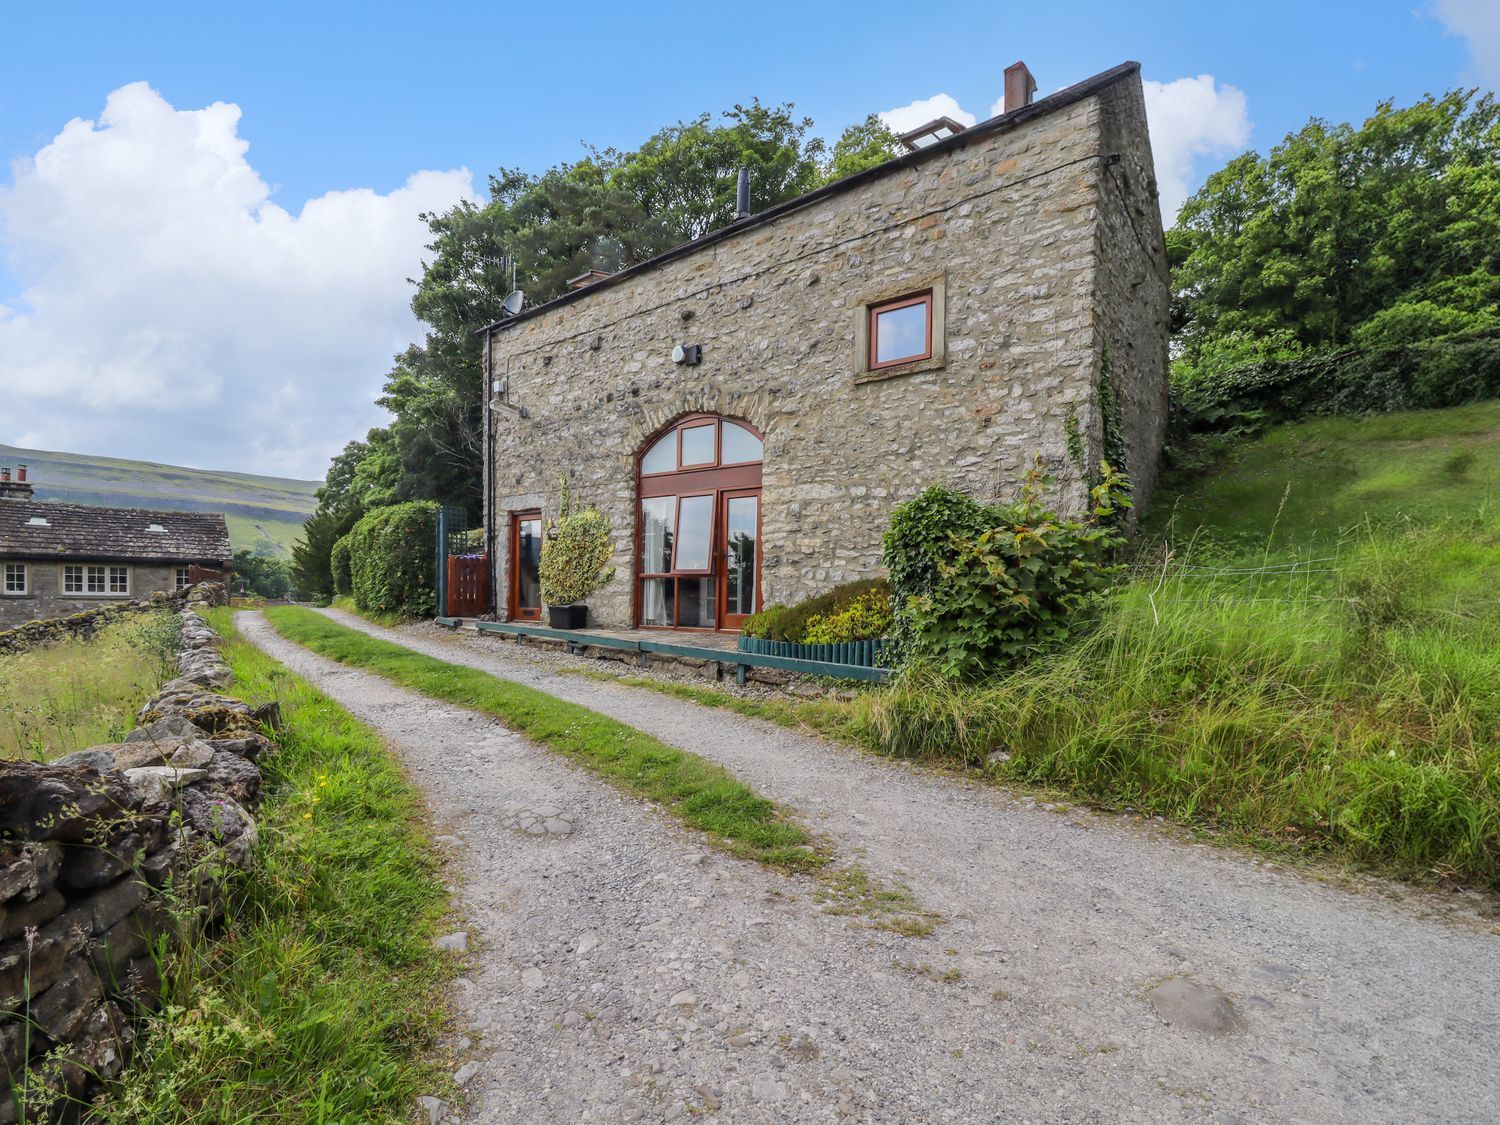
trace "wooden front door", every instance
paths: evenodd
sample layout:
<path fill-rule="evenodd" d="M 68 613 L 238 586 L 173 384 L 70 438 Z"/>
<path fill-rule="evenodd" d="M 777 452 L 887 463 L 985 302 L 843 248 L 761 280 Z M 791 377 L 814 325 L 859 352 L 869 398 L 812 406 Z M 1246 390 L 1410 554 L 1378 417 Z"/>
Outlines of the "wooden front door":
<path fill-rule="evenodd" d="M 541 621 L 542 611 L 539 571 L 543 530 L 541 512 L 524 512 L 511 515 L 509 566 L 510 579 L 509 602 L 509 619 L 516 621 Z"/>

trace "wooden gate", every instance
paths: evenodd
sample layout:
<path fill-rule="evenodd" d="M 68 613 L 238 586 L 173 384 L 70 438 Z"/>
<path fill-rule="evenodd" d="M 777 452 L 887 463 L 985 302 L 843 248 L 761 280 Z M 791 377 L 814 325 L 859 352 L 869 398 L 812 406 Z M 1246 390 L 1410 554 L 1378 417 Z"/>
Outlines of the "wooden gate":
<path fill-rule="evenodd" d="M 446 560 L 447 570 L 446 581 L 447 603 L 446 615 L 452 617 L 478 617 L 488 610 L 488 587 L 489 559 L 487 554 L 472 555 L 449 555 Z"/>

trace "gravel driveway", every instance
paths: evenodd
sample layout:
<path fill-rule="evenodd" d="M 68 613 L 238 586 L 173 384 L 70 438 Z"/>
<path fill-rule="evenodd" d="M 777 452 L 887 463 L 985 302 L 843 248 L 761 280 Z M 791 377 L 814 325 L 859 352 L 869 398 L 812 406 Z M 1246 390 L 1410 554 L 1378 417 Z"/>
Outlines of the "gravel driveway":
<path fill-rule="evenodd" d="M 238 615 L 242 632 L 386 735 L 426 793 L 440 825 L 460 839 L 461 909 L 477 937 L 473 971 L 461 981 L 458 1005 L 473 1034 L 469 1120 L 927 1121 L 1492 1122 L 1500 1119 L 1500 937 L 1475 919 L 1434 917 L 1405 902 L 1351 893 L 1222 849 L 1195 846 L 1109 818 L 1062 812 L 761 723 L 636 689 L 573 677 L 488 638 L 386 629 L 331 611 L 340 622 L 447 660 L 482 668 L 588 706 L 725 765 L 882 879 L 907 882 L 922 905 L 947 917 L 931 938 L 903 938 L 824 911 L 814 900 L 815 883 L 723 856 L 662 815 L 487 719 L 331 663 L 277 637 L 257 614 Z"/>

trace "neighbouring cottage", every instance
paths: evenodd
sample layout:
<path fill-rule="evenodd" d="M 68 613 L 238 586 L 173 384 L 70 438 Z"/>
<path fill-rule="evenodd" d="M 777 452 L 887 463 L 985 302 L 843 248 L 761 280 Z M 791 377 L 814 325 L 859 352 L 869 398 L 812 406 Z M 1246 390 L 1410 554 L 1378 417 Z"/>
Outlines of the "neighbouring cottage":
<path fill-rule="evenodd" d="M 174 592 L 200 580 L 223 580 L 232 568 L 232 553 L 224 514 L 101 507 L 32 500 L 33 488 L 23 465 L 13 480 L 11 468 L 0 468 L 0 631 L 34 620 L 73 614 L 114 602 L 146 599 L 156 592 Z"/>
<path fill-rule="evenodd" d="M 577 290 L 484 329 L 487 437 L 485 505 L 494 608 L 503 620 L 536 620 L 542 615 L 536 569 L 546 520 L 557 513 L 561 480 L 612 520 L 619 577 L 589 601 L 595 625 L 732 630 L 769 602 L 789 602 L 880 571 L 880 542 L 893 507 L 934 483 L 946 483 L 983 499 L 1009 499 L 1038 456 L 1068 511 L 1084 507 L 1090 475 L 1103 456 L 1124 463 L 1141 502 L 1152 489 L 1166 416 L 1169 279 L 1139 68 L 1130 62 L 1035 102 L 1031 74 L 1019 63 L 1007 70 L 1005 113 L 970 128 L 945 118 L 903 136 L 907 155 L 756 214 L 748 213 L 724 228 L 615 275 L 584 275 Z"/>

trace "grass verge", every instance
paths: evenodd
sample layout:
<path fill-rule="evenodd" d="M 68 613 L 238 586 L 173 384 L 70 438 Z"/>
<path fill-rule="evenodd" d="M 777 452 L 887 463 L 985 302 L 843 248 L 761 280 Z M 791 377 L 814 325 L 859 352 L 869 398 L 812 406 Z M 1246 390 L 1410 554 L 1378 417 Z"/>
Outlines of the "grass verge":
<path fill-rule="evenodd" d="M 259 650 L 234 638 L 229 610 L 215 610 L 210 622 L 229 639 L 223 653 L 238 678 L 234 693 L 251 702 L 279 699 L 285 723 L 278 751 L 262 762 L 267 794 L 259 812 L 261 840 L 254 867 L 235 890 L 226 930 L 215 940 L 185 951 L 171 976 L 168 1005 L 148 1022 L 134 1062 L 96 1113 L 107 1121 L 298 1122 L 407 1121 L 417 1095 L 443 1092 L 445 1080 L 430 1056 L 445 1022 L 443 988 L 458 966 L 431 946 L 448 902 L 423 825 L 421 799 L 375 733 Z"/>
<path fill-rule="evenodd" d="M 411 617 L 392 612 L 362 609 L 356 603 L 352 595 L 338 595 L 331 603 L 332 607 L 375 624 L 386 627 L 395 627 L 410 621 Z"/>
<path fill-rule="evenodd" d="M 422 694 L 493 716 L 509 727 L 564 754 L 630 792 L 655 801 L 693 828 L 706 832 L 716 844 L 737 855 L 786 869 L 816 868 L 825 862 L 804 830 L 722 768 L 613 719 L 523 685 L 501 679 L 486 672 L 442 661 L 343 626 L 317 613 L 297 607 L 269 607 L 265 619 L 285 638 L 341 663 L 371 671 Z"/>

